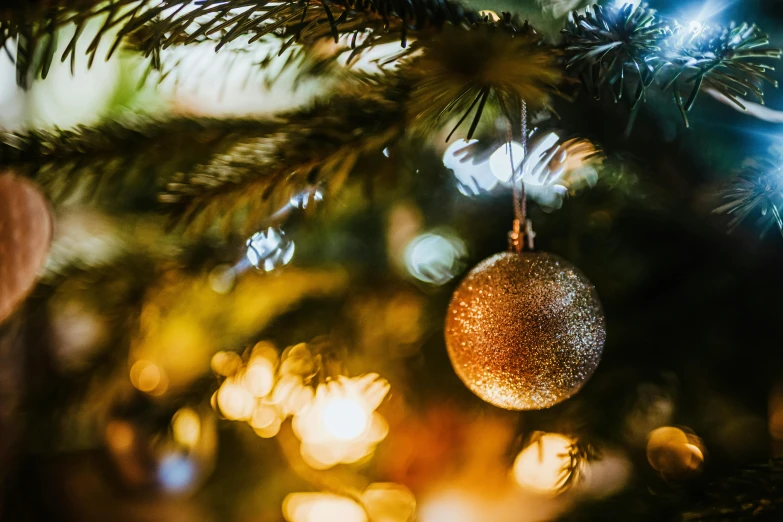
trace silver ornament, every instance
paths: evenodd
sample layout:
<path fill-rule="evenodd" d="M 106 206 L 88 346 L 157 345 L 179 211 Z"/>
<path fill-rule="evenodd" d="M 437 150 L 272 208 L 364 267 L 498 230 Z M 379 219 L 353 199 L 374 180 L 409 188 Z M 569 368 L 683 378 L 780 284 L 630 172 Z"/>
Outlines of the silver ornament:
<path fill-rule="evenodd" d="M 455 292 L 448 310 L 445 327 L 445 339 L 450 358 L 457 374 L 469 389 L 484 400 L 499 407 L 514 410 L 531 410 L 548 408 L 570 397 L 580 389 L 598 367 L 605 339 L 605 324 L 602 310 L 595 288 L 578 269 L 558 256 L 547 253 L 523 253 L 503 252 L 484 260 L 471 271 Z"/>

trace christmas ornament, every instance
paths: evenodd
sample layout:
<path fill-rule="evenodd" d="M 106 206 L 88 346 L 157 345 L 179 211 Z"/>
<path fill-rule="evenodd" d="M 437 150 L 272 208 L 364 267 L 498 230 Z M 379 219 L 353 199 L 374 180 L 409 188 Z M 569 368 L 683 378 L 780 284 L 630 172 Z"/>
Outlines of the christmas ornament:
<path fill-rule="evenodd" d="M 575 267 L 555 255 L 535 252 L 504 252 L 486 259 L 470 272 L 453 296 L 446 321 L 446 341 L 449 355 L 458 375 L 469 388 L 481 398 L 499 407 L 516 410 L 543 409 L 558 403 L 576 393 L 592 374 L 598 365 L 605 337 L 603 313 L 593 286 Z"/>
<path fill-rule="evenodd" d="M 0 322 L 9 317 L 32 288 L 47 256 L 52 236 L 52 219 L 47 201 L 33 184 L 27 180 L 7 172 L 0 175 Z"/>
<path fill-rule="evenodd" d="M 514 171 L 515 214 L 514 229 L 509 235 L 512 251 L 497 254 L 483 261 L 471 271 L 455 292 L 449 306 L 445 327 L 446 346 L 455 371 L 468 388 L 487 402 L 506 409 L 525 410 L 548 408 L 568 398 L 579 390 L 594 372 L 599 362 L 605 338 L 603 313 L 594 287 L 578 269 L 556 255 L 540 252 L 522 252 L 523 242 L 532 251 L 534 235 L 530 221 L 526 219 L 524 184 L 516 182 L 524 166 L 516 165 Z M 527 136 L 523 125 L 522 137 Z"/>

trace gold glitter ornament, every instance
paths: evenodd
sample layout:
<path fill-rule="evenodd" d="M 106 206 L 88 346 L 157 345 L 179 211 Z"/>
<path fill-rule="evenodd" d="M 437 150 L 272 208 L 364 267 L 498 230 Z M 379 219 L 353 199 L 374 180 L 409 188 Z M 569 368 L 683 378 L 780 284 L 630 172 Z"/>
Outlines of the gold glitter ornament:
<path fill-rule="evenodd" d="M 577 268 L 556 255 L 540 252 L 503 252 L 484 260 L 472 270 L 454 293 L 446 318 L 445 335 L 448 352 L 455 371 L 468 388 L 485 401 L 502 408 L 513 410 L 531 410 L 548 408 L 570 397 L 580 389 L 598 367 L 605 339 L 605 326 L 603 312 L 594 287 Z"/>

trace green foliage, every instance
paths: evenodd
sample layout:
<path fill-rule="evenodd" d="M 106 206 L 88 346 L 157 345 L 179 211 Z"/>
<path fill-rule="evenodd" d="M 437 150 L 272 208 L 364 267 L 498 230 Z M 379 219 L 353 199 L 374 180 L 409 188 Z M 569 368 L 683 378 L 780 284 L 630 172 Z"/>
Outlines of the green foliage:
<path fill-rule="evenodd" d="M 585 87 L 595 98 L 600 97 L 601 91 L 607 87 L 616 101 L 622 98 L 626 85 L 625 80 L 626 74 L 636 75 L 637 83 L 632 99 L 634 104 L 638 103 L 647 87 L 655 77 L 656 67 L 648 62 L 649 58 L 659 52 L 662 37 L 666 34 L 666 24 L 655 19 L 655 12 L 643 5 L 636 8 L 630 3 L 622 7 L 602 6 L 598 5 L 587 8 L 584 14 L 572 13 L 563 32 L 567 57 L 566 66 L 579 74 Z"/>
<path fill-rule="evenodd" d="M 735 228 L 744 221 L 755 216 L 765 230 L 775 224 L 783 235 L 783 220 L 780 209 L 783 204 L 783 180 L 781 176 L 780 155 L 775 155 L 771 157 L 749 160 L 741 172 L 729 182 L 728 186 L 723 190 L 721 196 L 726 202 L 715 210 L 716 213 L 724 213 L 732 216 L 729 225 L 731 229 Z"/>
<path fill-rule="evenodd" d="M 277 121 L 199 119 L 185 118 L 163 119 L 141 117 L 126 121 L 107 122 L 94 127 L 78 127 L 71 130 L 35 130 L 17 133 L 0 133 L 0 163 L 36 180 L 55 204 L 76 200 L 99 203 L 116 211 L 124 207 L 138 210 L 154 201 L 154 194 L 163 188 L 165 182 L 178 172 L 191 169 L 244 139 L 267 134 L 280 125 Z"/>
<path fill-rule="evenodd" d="M 632 89 L 631 103 L 634 108 L 644 97 L 646 90 L 654 86 L 662 90 L 670 90 L 684 121 L 688 125 L 687 113 L 692 107 L 699 93 L 704 89 L 714 89 L 744 109 L 740 99 L 751 93 L 763 102 L 763 94 L 759 86 L 763 80 L 778 86 L 775 81 L 766 74 L 772 67 L 757 60 L 781 58 L 781 50 L 767 47 L 769 38 L 755 26 L 746 24 L 721 28 L 697 26 L 683 27 L 676 22 L 663 19 L 644 4 L 637 7 L 627 3 L 624 7 L 606 6 L 595 6 L 586 10 L 584 15 L 573 13 L 564 32 L 568 67 L 578 72 L 586 89 L 595 97 L 599 97 L 602 91 L 608 89 L 616 101 L 621 100 L 625 89 Z M 681 89 L 690 91 L 684 101 Z"/>
<path fill-rule="evenodd" d="M 708 489 L 705 501 L 696 507 L 686 510 L 682 516 L 682 522 L 707 522 L 774 521 L 779 520 L 783 514 L 783 503 L 780 496 L 780 490 L 783 485 L 783 459 L 773 459 L 768 463 L 743 470 L 738 474 L 712 484 Z"/>
<path fill-rule="evenodd" d="M 496 25 L 487 23 L 478 24 L 470 31 L 449 27 L 436 37 L 419 45 L 423 52 L 406 63 L 406 71 L 413 85 L 409 107 L 410 119 L 414 126 L 430 131 L 437 126 L 441 118 L 456 113 L 462 115 L 446 141 L 476 108 L 476 110 L 466 138 L 472 138 L 487 102 L 495 103 L 509 122 L 517 122 L 515 128 L 519 128 L 521 100 L 535 108 L 546 107 L 562 78 L 562 74 L 555 62 L 557 54 L 552 48 L 545 46 L 528 26 L 521 26 L 509 20 Z"/>
<path fill-rule="evenodd" d="M 384 93 L 372 97 L 365 89 L 363 98 L 352 93 L 332 98 L 329 102 L 266 120 L 190 118 L 163 119 L 141 118 L 130 121 L 108 122 L 93 128 L 81 127 L 67 131 L 31 131 L 27 133 L 0 133 L 0 163 L 35 179 L 55 203 L 94 203 L 116 212 L 124 209 L 163 212 L 195 236 L 210 231 L 223 236 L 238 231 L 252 233 L 272 210 L 274 188 L 289 189 L 315 182 L 335 188 L 344 181 L 361 157 L 378 152 L 402 134 L 404 115 L 400 103 Z"/>

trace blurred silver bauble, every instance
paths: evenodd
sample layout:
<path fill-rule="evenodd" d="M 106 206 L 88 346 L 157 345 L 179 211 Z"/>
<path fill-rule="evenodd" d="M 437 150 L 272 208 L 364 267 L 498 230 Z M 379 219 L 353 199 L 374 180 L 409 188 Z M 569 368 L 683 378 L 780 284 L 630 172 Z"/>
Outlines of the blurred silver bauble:
<path fill-rule="evenodd" d="M 598 367 L 605 339 L 605 326 L 603 312 L 594 287 L 578 269 L 558 256 L 547 253 L 521 253 L 503 252 L 484 260 L 471 271 L 455 292 L 448 310 L 445 327 L 446 346 L 455 371 L 468 388 L 484 400 L 499 407 L 514 410 L 530 410 L 548 408 L 570 397 L 580 389 Z"/>

